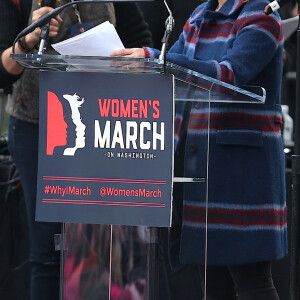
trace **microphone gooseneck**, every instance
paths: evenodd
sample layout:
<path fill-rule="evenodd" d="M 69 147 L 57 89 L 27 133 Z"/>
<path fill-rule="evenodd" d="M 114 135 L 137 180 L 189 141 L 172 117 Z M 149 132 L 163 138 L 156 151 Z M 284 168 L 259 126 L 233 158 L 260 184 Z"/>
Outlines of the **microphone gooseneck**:
<path fill-rule="evenodd" d="M 15 50 L 15 45 L 18 40 L 23 37 L 35 30 L 36 28 L 41 27 L 45 25 L 50 22 L 50 20 L 60 13 L 64 8 L 64 6 L 61 6 L 54 9 L 54 10 L 42 16 L 35 22 L 30 25 L 20 32 L 15 39 L 12 48 L 12 52 L 15 53 L 14 48 Z"/>

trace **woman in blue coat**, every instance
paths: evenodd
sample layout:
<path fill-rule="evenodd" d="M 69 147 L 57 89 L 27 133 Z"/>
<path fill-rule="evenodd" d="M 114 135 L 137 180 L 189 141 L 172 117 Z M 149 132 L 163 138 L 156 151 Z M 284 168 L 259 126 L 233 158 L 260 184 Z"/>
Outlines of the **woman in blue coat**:
<path fill-rule="evenodd" d="M 287 221 L 285 191 L 285 167 L 283 147 L 281 135 L 282 117 L 280 101 L 282 69 L 283 37 L 279 14 L 275 13 L 268 16 L 264 14 L 264 9 L 269 2 L 265 0 L 210 0 L 197 7 L 185 25 L 182 33 L 165 57 L 168 61 L 239 87 L 244 85 L 261 86 L 266 90 L 266 100 L 264 104 L 211 103 L 210 112 L 209 162 L 208 185 L 208 201 L 206 202 L 204 189 L 188 183 L 183 190 L 183 206 L 179 250 L 179 263 L 207 264 L 206 287 L 207 299 L 226 300 L 236 299 L 237 294 L 239 300 L 267 300 L 279 299 L 272 282 L 271 269 L 271 261 L 284 257 L 287 253 Z M 184 107 L 177 107 L 175 124 L 187 123 L 187 133 L 185 139 L 183 163 L 184 176 L 189 177 L 205 176 L 205 132 L 207 128 L 202 126 L 207 110 L 195 102 L 190 109 L 188 118 L 184 117 Z M 160 51 L 147 47 L 120 50 L 113 52 L 112 56 L 159 58 Z M 178 141 L 182 129 L 180 125 L 175 132 Z M 206 210 L 207 212 L 207 233 L 206 230 Z M 171 259 L 175 260 L 171 251 Z"/>

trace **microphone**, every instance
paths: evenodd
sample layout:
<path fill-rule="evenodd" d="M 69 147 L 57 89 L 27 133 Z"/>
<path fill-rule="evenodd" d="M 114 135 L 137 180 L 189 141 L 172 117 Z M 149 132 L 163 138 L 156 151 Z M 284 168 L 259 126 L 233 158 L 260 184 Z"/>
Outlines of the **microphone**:
<path fill-rule="evenodd" d="M 48 23 L 50 23 L 51 19 L 53 18 L 61 12 L 65 7 L 74 4 L 71 2 L 68 3 L 62 6 L 60 6 L 56 8 L 50 12 L 42 16 L 36 21 L 28 26 L 19 33 L 15 39 L 13 43 L 12 50 L 13 53 L 15 53 L 15 44 L 16 44 L 18 40 L 35 30 L 36 28 L 41 27 L 41 28 Z M 77 1 L 80 2 L 86 2 L 84 1 Z"/>
<path fill-rule="evenodd" d="M 46 40 L 49 34 L 50 22 L 45 25 L 41 27 L 40 42 L 38 53 L 38 54 L 42 54 L 45 48 Z M 50 7 L 55 8 L 56 4 L 56 0 L 39 0 L 39 5 L 42 7 L 46 6 Z"/>
<path fill-rule="evenodd" d="M 169 15 L 165 23 L 166 28 L 162 40 L 162 45 L 161 52 L 159 58 L 159 59 L 164 61 L 164 71 L 166 74 L 166 52 L 168 40 L 171 33 L 174 27 L 175 23 L 172 13 L 170 9 L 165 0 L 164 1 L 165 7 L 166 7 L 169 14 Z"/>
<path fill-rule="evenodd" d="M 273 1 L 265 7 L 264 12 L 267 16 L 268 15 L 275 12 L 280 9 L 280 8 L 286 4 L 291 1 L 294 1 L 292 0 L 281 0 L 277 1 L 275 0 Z"/>

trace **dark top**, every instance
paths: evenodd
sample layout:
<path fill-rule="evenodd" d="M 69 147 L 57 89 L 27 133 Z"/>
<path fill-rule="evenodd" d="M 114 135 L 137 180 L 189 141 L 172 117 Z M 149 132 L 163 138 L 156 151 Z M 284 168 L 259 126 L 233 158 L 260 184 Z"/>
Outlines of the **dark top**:
<path fill-rule="evenodd" d="M 1 0 L 0 3 L 0 54 L 1 57 L 3 51 L 12 45 L 15 38 L 20 31 L 27 25 L 29 18 L 31 10 L 31 6 L 32 0 L 19 0 L 20 6 L 16 5 L 13 0 Z M 0 87 L 2 88 L 7 86 L 11 84 L 21 76 L 14 76 L 8 73 L 4 68 L 0 60 Z"/>

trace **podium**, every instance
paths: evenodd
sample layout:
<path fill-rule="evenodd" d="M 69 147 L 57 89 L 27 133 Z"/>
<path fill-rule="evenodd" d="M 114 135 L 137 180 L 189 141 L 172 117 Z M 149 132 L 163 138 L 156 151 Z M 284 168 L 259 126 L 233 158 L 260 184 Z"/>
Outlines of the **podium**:
<path fill-rule="evenodd" d="M 168 260 L 168 243 L 173 244 L 172 235 L 168 241 L 166 229 L 172 224 L 180 226 L 182 204 L 180 201 L 184 186 L 191 185 L 200 193 L 207 222 L 209 197 L 208 188 L 210 153 L 210 108 L 212 103 L 239 105 L 264 103 L 266 94 L 263 88 L 250 86 L 239 88 L 177 65 L 155 59 L 144 59 L 25 54 L 21 55 L 16 54 L 11 57 L 27 68 L 42 69 L 41 76 L 48 79 L 40 90 L 40 99 L 59 83 L 62 87 L 71 85 L 74 76 L 77 80 L 74 84 L 73 91 L 78 91 L 78 84 L 88 85 L 95 78 L 95 82 L 109 78 L 112 98 L 119 82 L 129 80 L 123 88 L 127 90 L 140 88 L 145 93 L 151 93 L 152 99 L 143 94 L 129 94 L 127 101 L 134 99 L 141 102 L 132 102 L 131 113 L 124 118 L 130 122 L 137 119 L 142 133 L 150 134 L 154 130 L 151 124 L 163 118 L 165 132 L 172 133 L 161 148 L 151 148 L 153 156 L 150 160 L 145 159 L 145 154 L 138 162 L 136 152 L 147 153 L 148 134 L 138 141 L 135 149 L 119 151 L 122 143 L 119 130 L 112 138 L 117 140 L 112 151 L 100 154 L 106 167 L 94 170 L 97 174 L 89 173 L 93 167 L 89 162 L 90 156 L 86 157 L 87 168 L 83 167 L 74 170 L 74 175 L 64 175 L 64 169 L 59 176 L 54 176 L 53 165 L 41 161 L 40 194 L 38 191 L 37 208 L 38 221 L 62 222 L 63 231 L 61 236 L 56 237 L 58 247 L 61 251 L 61 300 L 82 299 L 124 299 L 173 300 L 177 299 L 170 290 L 169 279 L 172 272 Z M 125 185 L 131 184 L 130 189 L 146 182 L 146 187 L 153 192 L 144 202 L 139 198 L 123 194 L 116 200 L 112 195 L 103 202 L 100 195 L 84 200 L 81 192 L 69 199 L 48 196 L 45 200 L 45 186 L 57 187 L 58 183 L 52 180 L 66 180 L 86 182 L 103 185 L 107 189 L 108 179 L 120 185 L 123 191 Z M 201 111 L 202 116 L 191 129 L 200 131 L 201 149 L 196 148 L 191 144 L 186 148 L 186 135 L 188 123 L 195 110 Z M 46 132 L 40 138 L 41 153 L 48 150 L 49 113 L 42 111 L 40 119 L 40 129 Z M 159 200 L 149 186 L 160 185 L 166 188 Z M 183 165 L 183 157 L 188 150 L 195 154 L 187 167 Z M 66 158 L 72 174 L 71 159 L 76 159 L 77 152 L 85 155 L 81 144 L 71 158 Z M 116 164 L 112 159 L 107 163 L 108 155 L 123 155 Z M 146 119 L 145 102 L 154 119 Z M 163 93 L 166 85 L 171 94 L 155 94 L 157 89 Z M 127 132 L 133 146 L 133 142 L 132 126 Z M 144 113 L 139 114 L 135 103 L 140 103 Z M 85 133 L 84 146 L 88 145 L 89 135 Z M 207 239 L 203 238 L 203 248 L 207 249 Z M 55 144 L 45 155 L 46 159 L 48 154 L 59 144 Z M 105 105 L 99 100 L 100 113 Z M 85 168 L 87 173 L 93 175 L 79 174 Z M 77 120 L 81 124 L 84 118 L 80 116 Z M 154 101 L 156 96 L 160 102 L 154 105 Z M 130 152 L 130 165 L 126 165 L 128 158 Z M 76 139 L 80 133 L 76 126 Z M 101 115 L 100 122 L 108 115 Z M 51 179 L 56 185 L 49 185 Z M 93 89 L 97 90 L 98 86 L 94 84 Z M 100 137 L 106 135 L 102 130 Z M 189 172 L 194 174 L 198 176 L 189 176 Z M 121 117 L 117 114 L 117 123 Z M 50 99 L 48 93 L 48 109 Z M 103 85 L 99 93 L 103 91 Z M 163 156 L 165 150 L 167 155 Z"/>

